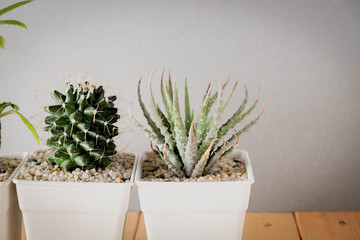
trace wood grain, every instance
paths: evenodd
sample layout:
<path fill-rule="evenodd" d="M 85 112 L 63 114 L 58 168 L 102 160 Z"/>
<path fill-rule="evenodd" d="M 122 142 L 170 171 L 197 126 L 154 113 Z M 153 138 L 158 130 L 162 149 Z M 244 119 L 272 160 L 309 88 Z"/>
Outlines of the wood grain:
<path fill-rule="evenodd" d="M 135 238 L 135 240 L 147 240 L 146 228 L 145 227 L 144 217 L 142 213 L 141 212 L 139 219 L 138 227 L 137 230 Z"/>
<path fill-rule="evenodd" d="M 24 221 L 22 219 L 22 227 L 21 240 L 27 240 L 26 237 L 24 225 Z"/>
<path fill-rule="evenodd" d="M 295 215 L 300 234 L 303 240 L 326 240 L 330 239 L 343 240 L 360 240 L 360 212 L 296 212 Z"/>
<path fill-rule="evenodd" d="M 274 240 L 272 239 L 281 240 L 300 240 L 295 220 L 293 214 L 289 213 L 256 213 L 247 213 L 246 215 L 243 233 L 243 240 Z"/>
<path fill-rule="evenodd" d="M 138 225 L 140 214 L 140 212 L 128 212 L 126 216 L 126 218 L 123 235 L 123 240 L 134 240 L 136 233 Z"/>

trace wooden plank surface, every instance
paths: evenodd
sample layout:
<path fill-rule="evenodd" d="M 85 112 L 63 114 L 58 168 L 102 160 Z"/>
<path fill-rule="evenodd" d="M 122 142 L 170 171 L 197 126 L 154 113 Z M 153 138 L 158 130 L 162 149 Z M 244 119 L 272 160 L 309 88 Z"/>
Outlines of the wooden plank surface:
<path fill-rule="evenodd" d="M 24 227 L 24 222 L 22 219 L 22 227 L 21 240 L 26 240 L 25 228 Z"/>
<path fill-rule="evenodd" d="M 256 213 L 252 212 L 246 214 L 244 227 L 243 234 L 243 240 L 274 240 L 272 239 L 281 240 L 300 240 L 294 216 L 290 213 Z"/>
<path fill-rule="evenodd" d="M 126 218 L 123 235 L 123 240 L 133 240 L 135 237 L 138 226 L 139 219 L 140 215 L 140 212 L 128 212 L 126 216 Z"/>
<path fill-rule="evenodd" d="M 135 238 L 135 240 L 147 240 L 146 228 L 145 227 L 144 217 L 142 213 L 141 212 L 139 219 L 138 227 L 137 230 Z"/>
<path fill-rule="evenodd" d="M 302 240 L 327 240 L 331 239 L 342 240 L 360 240 L 360 212 L 295 212 L 295 219 L 292 213 L 257 213 L 251 212 L 246 214 L 243 235 L 243 240 L 262 240 L 273 239 L 280 240 L 284 239 L 289 240 L 300 240 L 299 232 Z M 147 240 L 144 218 L 142 213 L 138 212 L 128 212 L 127 214 L 123 236 L 123 240 Z M 22 230 L 23 234 L 21 240 L 26 240 L 24 226 Z"/>
<path fill-rule="evenodd" d="M 360 212 L 296 212 L 295 215 L 300 235 L 303 240 L 326 240 L 330 239 L 343 240 L 360 240 Z"/>

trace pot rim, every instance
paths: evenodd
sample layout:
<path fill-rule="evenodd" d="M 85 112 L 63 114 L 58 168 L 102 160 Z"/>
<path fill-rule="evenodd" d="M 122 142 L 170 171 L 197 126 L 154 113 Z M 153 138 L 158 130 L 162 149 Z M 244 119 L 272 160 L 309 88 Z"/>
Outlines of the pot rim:
<path fill-rule="evenodd" d="M 46 181 L 40 181 L 26 180 L 22 180 L 18 179 L 18 178 L 20 174 L 20 169 L 24 167 L 26 162 L 28 161 L 30 155 L 29 153 L 23 161 L 22 165 L 19 169 L 12 181 L 16 184 L 23 185 L 28 185 L 45 186 L 60 187 L 58 186 L 75 187 L 101 187 L 99 188 L 108 187 L 123 187 L 132 186 L 134 183 L 135 172 L 137 167 L 136 155 L 135 157 L 134 166 L 133 164 L 132 172 L 130 177 L 130 181 L 127 183 L 119 183 L 91 182 L 68 182 Z"/>
<path fill-rule="evenodd" d="M 22 159 L 20 163 L 16 168 L 15 170 L 9 177 L 6 181 L 0 182 L 0 186 L 2 185 L 6 185 L 10 183 L 16 176 L 22 167 L 25 163 L 26 162 L 25 159 L 27 159 L 28 154 L 29 153 L 25 151 L 23 152 L 16 151 L 18 152 L 1 152 L 0 154 L 0 158 L 20 158 Z"/>
<path fill-rule="evenodd" d="M 142 164 L 146 156 L 150 154 L 153 155 L 154 153 L 147 151 L 138 153 L 136 157 L 136 162 L 137 167 L 134 182 L 136 186 L 184 186 L 188 187 L 190 186 L 197 187 L 201 186 L 202 187 L 217 187 L 215 186 L 221 187 L 239 185 L 250 185 L 254 183 L 254 178 L 252 169 L 247 150 L 235 150 L 228 156 L 230 157 L 235 156 L 241 154 L 245 164 L 246 170 L 248 176 L 248 180 L 240 181 L 232 181 L 210 182 L 157 182 L 143 181 L 141 180 L 142 172 Z"/>

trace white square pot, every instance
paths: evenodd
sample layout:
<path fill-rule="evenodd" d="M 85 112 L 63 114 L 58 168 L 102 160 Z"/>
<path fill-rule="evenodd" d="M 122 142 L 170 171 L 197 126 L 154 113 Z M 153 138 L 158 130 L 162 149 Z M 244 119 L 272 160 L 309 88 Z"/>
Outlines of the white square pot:
<path fill-rule="evenodd" d="M 140 203 L 144 216 L 147 234 L 149 240 L 173 240 L 182 239 L 193 240 L 204 239 L 211 240 L 226 239 L 237 240 L 241 239 L 245 215 L 248 206 L 251 184 L 255 182 L 247 151 L 242 150 L 235 151 L 228 157 L 240 157 L 244 159 L 248 177 L 248 181 L 224 182 L 151 182 L 141 181 L 143 161 L 154 156 L 152 152 L 143 152 L 137 156 L 137 169 L 135 177 L 135 183 L 138 188 Z"/>
<path fill-rule="evenodd" d="M 20 208 L 23 215 L 27 240 L 80 240 L 78 239 L 95 240 L 103 239 L 110 240 L 118 240 L 122 239 L 125 218 L 129 203 L 130 193 L 133 182 L 136 166 L 135 162 L 133 168 L 131 177 L 129 183 L 88 183 L 31 181 L 18 179 L 19 172 L 15 177 L 14 182 L 16 184 Z"/>
<path fill-rule="evenodd" d="M 23 160 L 9 178 L 5 181 L 0 183 L 0 240 L 10 240 L 21 239 L 21 213 L 19 207 L 15 186 L 12 181 L 14 177 L 20 169 L 25 162 L 27 154 L 26 152 L 16 152 L 14 153 L 0 153 L 0 158 L 12 158 L 23 159 Z"/>

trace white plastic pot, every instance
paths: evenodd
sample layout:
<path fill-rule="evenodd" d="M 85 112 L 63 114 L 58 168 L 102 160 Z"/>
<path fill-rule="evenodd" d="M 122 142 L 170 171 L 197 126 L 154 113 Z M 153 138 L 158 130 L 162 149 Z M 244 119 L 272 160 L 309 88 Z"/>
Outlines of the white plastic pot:
<path fill-rule="evenodd" d="M 235 151 L 228 157 L 240 157 L 244 159 L 248 176 L 248 181 L 226 182 L 151 182 L 141 181 L 142 168 L 144 160 L 154 156 L 152 152 L 144 152 L 138 155 L 137 171 L 135 177 L 135 183 L 138 188 L 140 203 L 144 216 L 147 234 L 149 240 L 170 240 L 212 239 L 216 240 L 221 239 L 237 240 L 241 239 L 245 215 L 248 206 L 251 184 L 255 182 L 247 151 L 242 150 Z"/>
<path fill-rule="evenodd" d="M 17 175 L 14 180 L 17 188 L 19 203 L 23 216 L 27 240 L 80 240 L 78 239 L 95 240 L 103 239 L 110 240 L 118 240 L 122 239 L 125 218 L 128 208 L 131 189 L 135 172 L 136 165 L 134 165 L 131 178 L 129 183 L 93 183 L 53 182 L 37 181 L 19 180 Z"/>
<path fill-rule="evenodd" d="M 0 158 L 10 158 L 23 159 L 23 160 L 9 178 L 5 181 L 0 183 L 0 240 L 4 240 L 21 239 L 21 213 L 19 207 L 15 186 L 12 181 L 14 177 L 24 163 L 26 158 L 27 154 L 26 152 L 16 152 L 14 153 L 0 153 Z"/>

